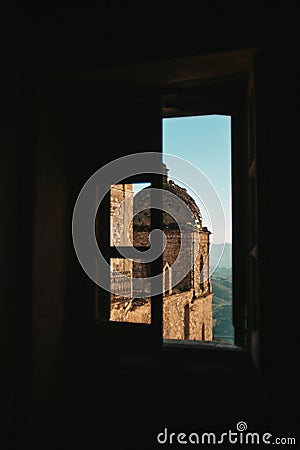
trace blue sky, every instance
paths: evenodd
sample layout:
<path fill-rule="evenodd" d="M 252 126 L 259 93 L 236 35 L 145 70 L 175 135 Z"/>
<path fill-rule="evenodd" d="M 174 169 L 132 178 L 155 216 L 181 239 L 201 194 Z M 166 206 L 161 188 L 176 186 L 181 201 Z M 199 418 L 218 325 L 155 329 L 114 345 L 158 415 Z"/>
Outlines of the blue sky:
<path fill-rule="evenodd" d="M 208 116 L 200 116 L 163 119 L 163 152 L 182 158 L 191 163 L 203 172 L 213 186 L 221 201 L 225 216 L 226 225 L 225 232 L 225 242 L 232 242 L 231 235 L 231 119 L 229 116 L 213 115 Z M 210 227 L 209 218 L 209 214 L 200 203 L 200 208 L 203 218 L 203 225 Z M 215 227 L 213 231 L 214 236 L 213 243 L 220 243 L 222 232 Z M 169 167 L 169 178 L 172 178 L 172 167 Z M 189 190 L 188 186 L 183 185 Z M 174 180 L 179 184 L 178 180 Z"/>

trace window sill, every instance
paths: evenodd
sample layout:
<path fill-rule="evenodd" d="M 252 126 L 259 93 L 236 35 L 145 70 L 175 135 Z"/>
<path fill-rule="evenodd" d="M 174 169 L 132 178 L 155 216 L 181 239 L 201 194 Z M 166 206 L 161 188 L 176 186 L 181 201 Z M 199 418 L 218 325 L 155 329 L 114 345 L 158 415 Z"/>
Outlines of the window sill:
<path fill-rule="evenodd" d="M 173 366 L 180 372 L 185 373 L 190 372 L 202 376 L 210 378 L 222 378 L 222 381 L 228 380 L 229 381 L 246 379 L 253 382 L 258 380 L 258 374 L 251 356 L 246 349 L 233 345 L 227 344 L 223 344 L 216 342 L 188 341 L 179 341 L 165 340 L 162 353 L 162 359 L 166 365 Z"/>
<path fill-rule="evenodd" d="M 90 362 L 94 366 L 98 365 L 96 360 L 102 364 L 105 361 L 115 373 L 124 373 L 138 375 L 143 379 L 150 377 L 151 380 L 160 383 L 161 375 L 172 380 L 185 379 L 188 381 L 190 379 L 206 382 L 215 388 L 223 388 L 227 385 L 228 387 L 241 386 L 251 390 L 258 387 L 260 379 L 251 356 L 245 349 L 236 346 L 217 343 L 188 341 L 179 343 L 165 342 L 161 352 L 147 351 L 137 351 L 128 353 L 108 352 L 103 355 L 94 356 Z"/>
<path fill-rule="evenodd" d="M 209 350 L 216 349 L 234 351 L 244 351 L 243 348 L 232 344 L 228 344 L 215 341 L 207 341 L 187 340 L 165 339 L 163 341 L 163 348 L 166 349 L 195 349 L 193 350 L 202 349 Z"/>

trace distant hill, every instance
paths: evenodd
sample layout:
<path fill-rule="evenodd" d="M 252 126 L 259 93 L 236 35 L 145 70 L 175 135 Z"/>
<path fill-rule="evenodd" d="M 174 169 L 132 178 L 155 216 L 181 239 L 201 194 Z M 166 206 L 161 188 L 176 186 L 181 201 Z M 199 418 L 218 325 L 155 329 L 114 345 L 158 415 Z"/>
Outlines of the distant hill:
<path fill-rule="evenodd" d="M 217 275 L 219 277 L 227 277 L 231 278 L 232 276 L 232 267 L 222 267 L 218 266 L 220 267 L 212 267 L 210 268 L 210 272 L 211 276 Z"/>
<path fill-rule="evenodd" d="M 225 243 L 225 245 L 221 244 L 212 244 L 210 250 L 210 267 L 215 267 L 222 268 L 220 267 L 231 268 L 232 266 L 232 245 L 233 244 Z M 223 249 L 223 254 L 222 252 Z"/>
<path fill-rule="evenodd" d="M 213 338 L 218 341 L 230 343 L 234 343 L 234 330 L 232 322 L 232 277 L 231 268 L 222 267 L 218 267 L 211 276 L 212 287 L 214 295 L 213 296 Z"/>

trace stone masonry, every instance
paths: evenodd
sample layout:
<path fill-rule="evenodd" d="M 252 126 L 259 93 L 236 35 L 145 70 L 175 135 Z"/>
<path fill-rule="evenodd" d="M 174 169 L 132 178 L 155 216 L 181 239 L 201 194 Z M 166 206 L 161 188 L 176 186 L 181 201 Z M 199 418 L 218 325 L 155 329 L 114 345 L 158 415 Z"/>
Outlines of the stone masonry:
<path fill-rule="evenodd" d="M 209 256 L 210 234 L 206 227 L 202 227 L 202 219 L 200 211 L 195 202 L 185 189 L 178 186 L 171 180 L 169 182 L 166 171 L 163 188 L 180 197 L 188 206 L 195 218 L 194 226 L 188 230 L 187 243 L 183 249 L 183 258 L 190 260 L 194 255 L 195 264 L 183 280 L 171 289 L 170 285 L 172 281 L 172 266 L 178 255 L 181 244 L 181 237 L 178 225 L 169 214 L 163 212 L 163 229 L 166 239 L 166 245 L 163 255 L 164 274 L 163 321 L 163 335 L 164 339 L 212 340 L 212 288 L 209 275 Z M 118 297 L 111 293 L 111 320 L 116 321 L 142 323 L 151 324 L 151 304 L 150 297 L 130 299 Z M 130 226 L 127 238 L 136 246 L 149 246 L 150 220 L 150 210 L 146 209 L 135 216 L 133 222 Z M 120 258 L 116 258 L 111 262 L 112 274 L 111 282 L 118 283 L 118 273 L 122 273 L 128 277 L 150 277 L 150 264 L 138 263 Z M 126 198 L 131 206 L 130 200 L 133 196 L 132 185 L 116 185 L 111 187 L 111 218 L 119 203 Z M 116 244 L 122 241 L 123 226 L 122 218 L 118 218 L 111 230 L 111 234 Z M 198 253 L 194 250 L 196 240 L 199 244 Z M 132 292 L 132 286 L 129 281 L 127 292 Z"/>

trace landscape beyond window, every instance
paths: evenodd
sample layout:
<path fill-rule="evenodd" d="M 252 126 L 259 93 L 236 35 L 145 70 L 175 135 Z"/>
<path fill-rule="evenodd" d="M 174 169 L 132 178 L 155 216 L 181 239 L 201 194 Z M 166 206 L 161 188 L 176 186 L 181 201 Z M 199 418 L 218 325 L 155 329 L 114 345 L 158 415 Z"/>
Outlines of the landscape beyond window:
<path fill-rule="evenodd" d="M 196 299 L 191 304 L 189 310 L 183 308 L 182 321 L 190 320 L 185 330 L 183 339 L 202 340 L 211 340 L 225 343 L 234 344 L 234 330 L 232 322 L 232 246 L 231 175 L 231 116 L 217 115 L 207 116 L 176 117 L 163 119 L 163 153 L 175 156 L 187 161 L 197 168 L 209 181 L 215 190 L 220 200 L 224 213 L 224 223 L 212 225 L 210 205 L 203 203 L 202 195 L 196 195 L 187 183 L 182 183 L 180 179 L 173 180 L 179 187 L 184 189 L 195 201 L 200 211 L 202 218 L 202 227 L 210 232 L 209 239 L 209 283 L 210 291 L 204 289 L 198 307 Z M 207 298 L 211 295 L 212 299 L 211 303 L 212 317 L 211 323 L 208 317 L 210 313 L 209 299 L 205 307 L 205 293 Z M 172 165 L 166 157 L 164 162 L 168 162 L 168 179 L 172 181 Z M 191 330 L 191 324 L 195 324 L 200 329 L 196 331 Z M 190 175 L 186 172 L 181 179 L 188 180 Z M 169 326 L 164 320 L 164 329 Z"/>

